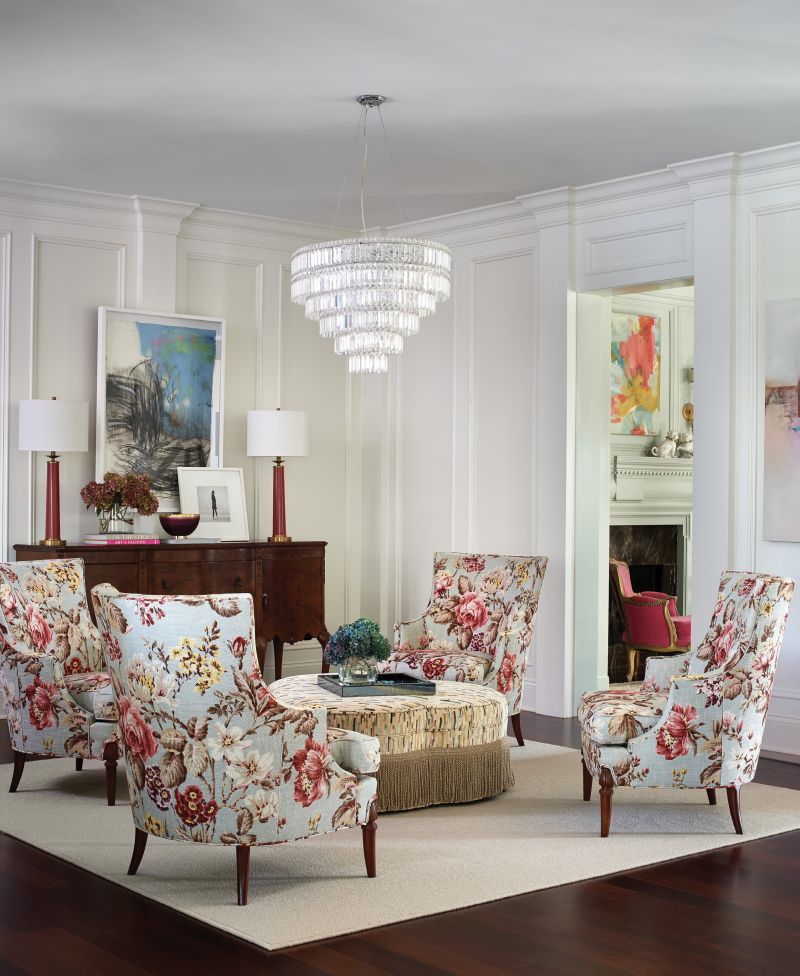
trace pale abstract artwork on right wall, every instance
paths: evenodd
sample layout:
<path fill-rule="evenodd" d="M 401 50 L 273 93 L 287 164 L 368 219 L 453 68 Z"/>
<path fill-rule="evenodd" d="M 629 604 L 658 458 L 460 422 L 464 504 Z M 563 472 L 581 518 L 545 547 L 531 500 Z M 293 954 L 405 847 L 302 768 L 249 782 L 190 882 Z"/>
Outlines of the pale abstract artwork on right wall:
<path fill-rule="evenodd" d="M 765 321 L 765 413 L 763 503 L 763 534 L 765 539 L 775 541 L 800 542 L 800 299 L 767 302 Z"/>

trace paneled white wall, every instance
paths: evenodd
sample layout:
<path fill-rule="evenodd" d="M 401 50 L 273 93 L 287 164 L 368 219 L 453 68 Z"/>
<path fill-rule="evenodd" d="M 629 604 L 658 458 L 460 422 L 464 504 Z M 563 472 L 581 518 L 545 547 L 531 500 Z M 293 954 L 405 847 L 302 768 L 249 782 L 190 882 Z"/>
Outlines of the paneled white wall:
<path fill-rule="evenodd" d="M 192 205 L 0 182 L 0 321 L 2 328 L 2 449 L 0 455 L 3 500 L 0 539 L 2 554 L 13 558 L 12 544 L 40 539 L 44 528 L 44 458 L 17 451 L 17 405 L 20 399 L 52 396 L 88 400 L 94 412 L 97 374 L 97 306 L 103 304 L 224 317 L 226 321 L 224 464 L 245 469 L 251 536 L 264 539 L 271 531 L 271 462 L 246 458 L 246 414 L 249 409 L 280 406 L 308 410 L 311 435 L 310 457 L 287 461 L 287 515 L 290 531 L 297 538 L 327 540 L 327 622 L 331 629 L 344 621 L 347 554 L 345 517 L 348 501 L 346 365 L 318 337 L 316 328 L 289 299 L 288 262 L 293 248 L 326 234 L 315 227 L 196 208 Z M 95 476 L 93 423 L 89 453 L 61 458 L 62 535 L 76 541 L 97 525 L 93 513 L 85 511 L 78 494 L 82 485 Z M 309 643 L 287 651 L 287 670 L 315 669 L 319 659 L 319 645 Z"/>

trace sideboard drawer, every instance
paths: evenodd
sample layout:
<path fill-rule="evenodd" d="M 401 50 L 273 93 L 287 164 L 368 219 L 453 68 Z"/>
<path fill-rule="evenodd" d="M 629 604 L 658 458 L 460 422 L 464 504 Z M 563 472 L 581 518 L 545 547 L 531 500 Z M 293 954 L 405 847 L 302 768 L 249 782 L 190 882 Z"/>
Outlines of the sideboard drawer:
<path fill-rule="evenodd" d="M 210 593 L 222 593 L 253 592 L 255 585 L 255 566 L 251 558 L 236 558 L 236 552 L 225 554 L 234 558 L 212 558 L 190 561 L 178 558 L 163 558 L 163 552 L 147 566 L 147 590 L 151 593 L 171 595 L 194 595 Z"/>

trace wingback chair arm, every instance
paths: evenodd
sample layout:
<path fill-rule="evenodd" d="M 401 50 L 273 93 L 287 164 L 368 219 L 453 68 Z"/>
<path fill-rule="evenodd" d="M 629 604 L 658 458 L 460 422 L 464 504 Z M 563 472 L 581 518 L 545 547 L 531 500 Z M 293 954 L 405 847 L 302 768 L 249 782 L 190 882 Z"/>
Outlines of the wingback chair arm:
<path fill-rule="evenodd" d="M 528 652 L 532 631 L 528 628 L 516 628 L 498 634 L 496 654 L 492 663 L 484 679 L 483 684 L 494 688 L 506 697 L 510 715 L 519 714 Z"/>
<path fill-rule="evenodd" d="M 673 677 L 681 675 L 688 666 L 691 655 L 691 650 L 681 654 L 673 654 L 666 656 L 651 656 L 646 659 L 643 688 L 651 692 L 665 690 L 670 687 Z"/>

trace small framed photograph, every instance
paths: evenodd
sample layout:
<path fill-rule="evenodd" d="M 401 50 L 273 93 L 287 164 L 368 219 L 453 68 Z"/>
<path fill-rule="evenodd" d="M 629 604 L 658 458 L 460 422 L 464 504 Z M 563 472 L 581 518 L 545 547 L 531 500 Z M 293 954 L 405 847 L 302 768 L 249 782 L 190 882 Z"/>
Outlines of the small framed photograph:
<path fill-rule="evenodd" d="M 180 500 L 180 510 L 184 513 L 200 513 L 200 521 L 195 534 L 200 538 L 217 538 L 223 541 L 249 541 L 249 535 L 243 469 L 239 468 L 212 468 L 178 467 L 177 472 Z"/>
<path fill-rule="evenodd" d="M 99 319 L 96 451 L 96 478 L 103 481 L 104 471 L 148 473 L 163 513 L 178 510 L 177 464 L 202 468 L 222 465 L 224 346 L 225 321 L 221 319 L 124 309 L 100 306 Z"/>

